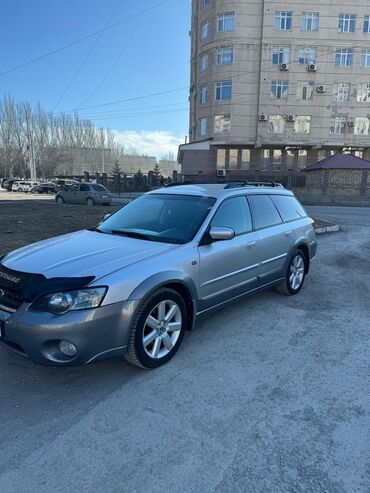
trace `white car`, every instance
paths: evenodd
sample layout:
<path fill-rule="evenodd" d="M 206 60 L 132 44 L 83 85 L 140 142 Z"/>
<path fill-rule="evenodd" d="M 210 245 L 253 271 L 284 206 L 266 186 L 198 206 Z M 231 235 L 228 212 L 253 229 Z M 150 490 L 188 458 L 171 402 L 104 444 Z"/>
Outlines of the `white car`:
<path fill-rule="evenodd" d="M 39 182 L 33 182 L 27 181 L 23 187 L 23 191 L 26 193 L 31 192 L 32 188 L 39 186 Z"/>
<path fill-rule="evenodd" d="M 38 182 L 24 181 L 17 181 L 13 183 L 12 187 L 12 191 L 17 192 L 30 192 L 32 188 L 39 185 L 39 183 Z"/>
<path fill-rule="evenodd" d="M 27 186 L 27 182 L 25 181 L 15 181 L 12 186 L 12 191 L 15 192 L 23 192 L 25 187 Z"/>

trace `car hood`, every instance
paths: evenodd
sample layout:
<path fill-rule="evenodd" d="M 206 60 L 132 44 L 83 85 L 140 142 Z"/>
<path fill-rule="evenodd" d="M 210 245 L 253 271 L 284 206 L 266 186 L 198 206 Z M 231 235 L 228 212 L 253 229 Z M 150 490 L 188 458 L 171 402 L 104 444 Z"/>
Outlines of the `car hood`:
<path fill-rule="evenodd" d="M 6 255 L 1 262 L 6 267 L 13 270 L 26 273 L 43 274 L 46 278 L 61 277 L 76 277 L 93 276 L 98 279 L 133 264 L 158 255 L 178 247 L 177 245 L 155 242 L 121 236 L 112 235 L 86 230 L 57 237 L 24 247 Z"/>

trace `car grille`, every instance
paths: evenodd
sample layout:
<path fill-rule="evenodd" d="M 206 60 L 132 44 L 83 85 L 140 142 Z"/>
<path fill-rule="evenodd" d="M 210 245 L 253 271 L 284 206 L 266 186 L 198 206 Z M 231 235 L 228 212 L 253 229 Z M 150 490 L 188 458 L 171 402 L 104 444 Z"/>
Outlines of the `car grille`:
<path fill-rule="evenodd" d="M 17 310 L 22 304 L 23 303 L 23 299 L 21 295 L 15 291 L 4 288 L 0 286 L 0 308 L 4 309 L 4 310 L 13 312 Z"/>

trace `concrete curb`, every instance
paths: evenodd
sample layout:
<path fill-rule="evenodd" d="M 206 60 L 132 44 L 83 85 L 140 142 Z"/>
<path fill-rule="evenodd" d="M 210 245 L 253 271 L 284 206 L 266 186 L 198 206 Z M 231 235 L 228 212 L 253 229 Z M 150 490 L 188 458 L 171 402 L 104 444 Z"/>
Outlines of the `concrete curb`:
<path fill-rule="evenodd" d="M 325 221 L 319 220 L 322 222 L 328 223 L 327 224 L 327 225 L 316 228 L 315 229 L 316 234 L 320 235 L 321 234 L 332 233 L 340 231 L 340 227 L 338 224 L 332 223 Z"/>

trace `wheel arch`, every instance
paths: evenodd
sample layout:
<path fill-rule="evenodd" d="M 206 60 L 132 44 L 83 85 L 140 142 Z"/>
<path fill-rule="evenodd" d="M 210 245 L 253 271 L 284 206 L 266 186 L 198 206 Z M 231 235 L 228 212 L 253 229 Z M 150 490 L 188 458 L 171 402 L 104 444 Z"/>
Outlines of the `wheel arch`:
<path fill-rule="evenodd" d="M 296 241 L 291 249 L 289 257 L 290 259 L 291 257 L 295 251 L 300 250 L 303 254 L 304 255 L 306 260 L 305 265 L 305 274 L 308 274 L 310 266 L 310 253 L 309 247 L 307 241 L 301 239 Z"/>
<path fill-rule="evenodd" d="M 179 293 L 183 298 L 187 307 L 187 330 L 192 330 L 195 321 L 197 293 L 195 285 L 193 280 L 185 275 L 181 272 L 173 271 L 170 272 L 162 273 L 151 276 L 134 289 L 129 298 L 129 301 L 134 300 L 143 300 L 144 298 L 160 288 L 168 287 Z"/>

